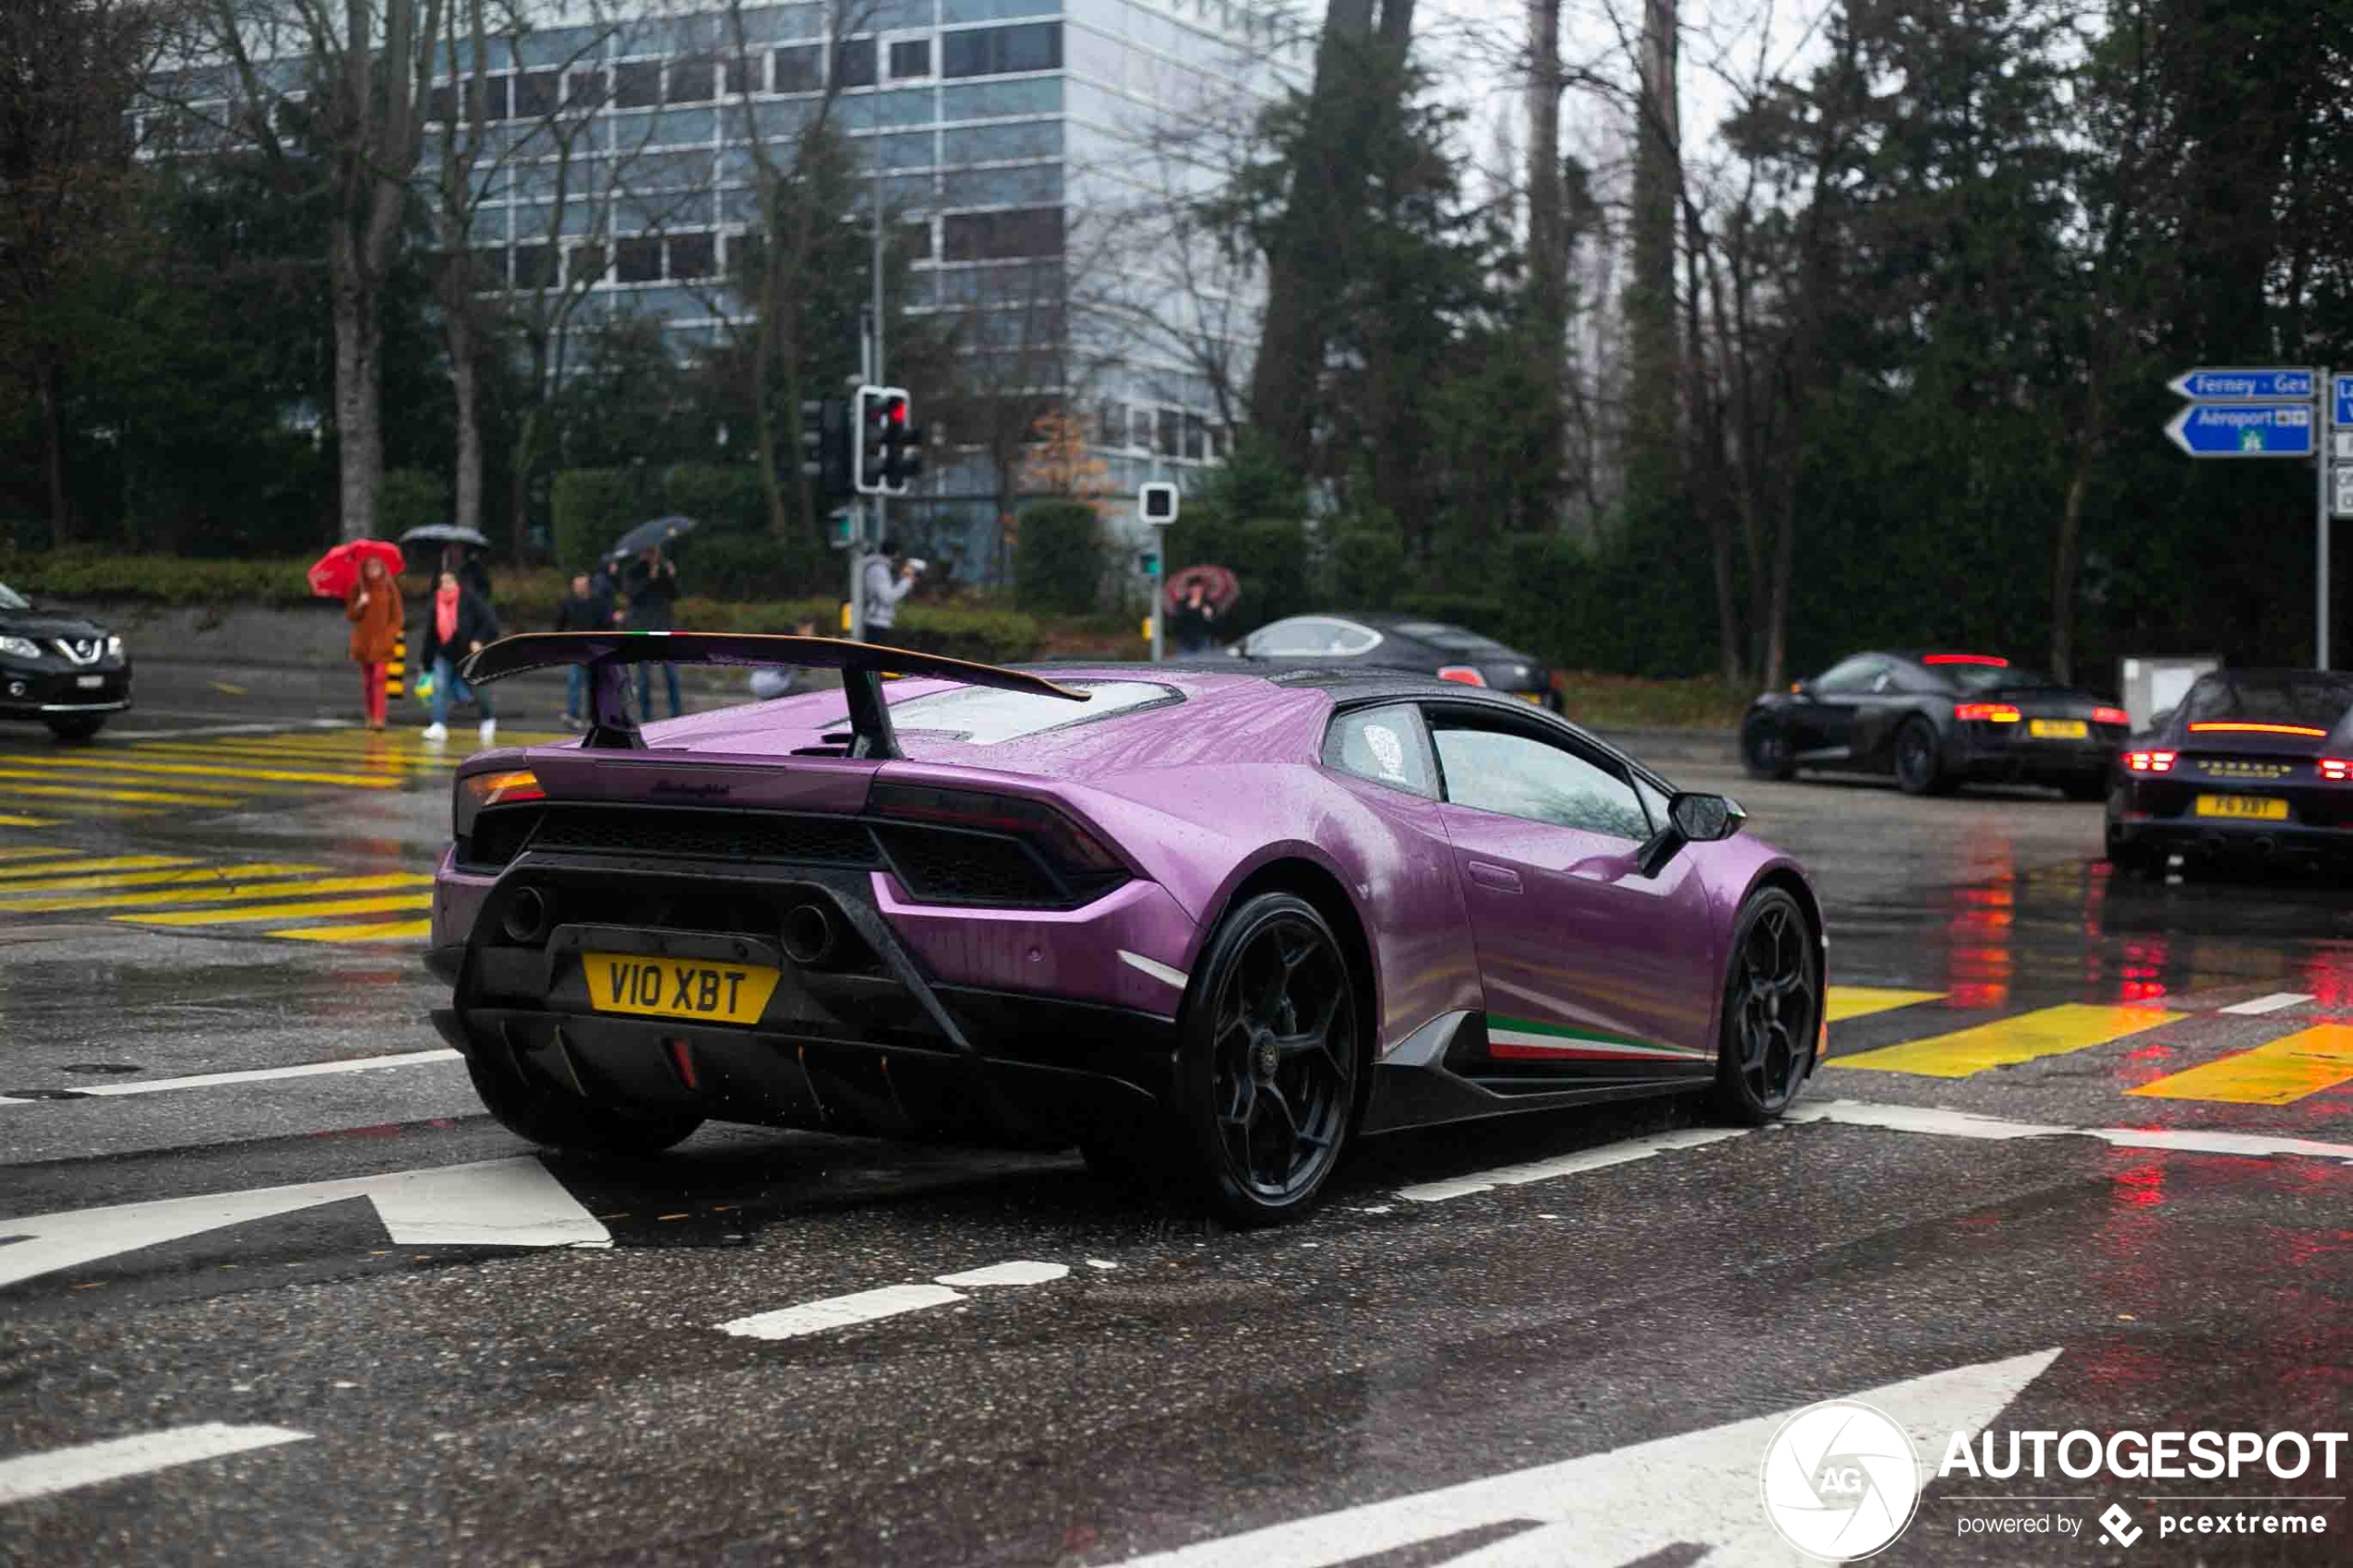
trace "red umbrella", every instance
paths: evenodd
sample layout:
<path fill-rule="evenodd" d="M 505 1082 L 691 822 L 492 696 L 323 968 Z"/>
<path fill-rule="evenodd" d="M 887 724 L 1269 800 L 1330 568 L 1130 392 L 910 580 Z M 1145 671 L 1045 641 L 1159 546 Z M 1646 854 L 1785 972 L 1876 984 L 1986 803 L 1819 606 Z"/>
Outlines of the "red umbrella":
<path fill-rule="evenodd" d="M 315 596 L 340 599 L 347 596 L 360 574 L 362 560 L 371 556 L 383 560 L 388 573 L 397 577 L 406 565 L 398 546 L 387 541 L 367 539 L 342 544 L 328 551 L 306 574 Z"/>
<path fill-rule="evenodd" d="M 1233 571 L 1221 566 L 1203 563 L 1183 569 L 1173 575 L 1166 584 L 1167 602 L 1171 608 L 1184 602 L 1196 582 L 1203 587 L 1205 599 L 1219 614 L 1230 608 L 1239 596 L 1239 584 Z"/>

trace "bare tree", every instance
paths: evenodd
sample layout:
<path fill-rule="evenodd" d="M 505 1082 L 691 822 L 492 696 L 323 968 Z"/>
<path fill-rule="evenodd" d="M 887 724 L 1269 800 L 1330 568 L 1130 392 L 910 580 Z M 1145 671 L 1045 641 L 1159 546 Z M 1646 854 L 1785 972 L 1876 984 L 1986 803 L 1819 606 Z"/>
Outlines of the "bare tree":
<path fill-rule="evenodd" d="M 296 119 L 308 121 L 324 156 L 331 203 L 325 236 L 335 352 L 335 404 L 339 442 L 341 535 L 348 541 L 372 535 L 384 463 L 381 402 L 384 301 L 420 156 L 422 113 L 446 0 L 346 0 L 340 10 L 319 0 L 200 0 L 198 46 L 211 61 L 225 62 L 242 100 L 231 123 L 238 135 L 281 166 L 294 160 L 279 128 Z M 306 69 L 297 76 L 281 68 L 298 60 Z"/>

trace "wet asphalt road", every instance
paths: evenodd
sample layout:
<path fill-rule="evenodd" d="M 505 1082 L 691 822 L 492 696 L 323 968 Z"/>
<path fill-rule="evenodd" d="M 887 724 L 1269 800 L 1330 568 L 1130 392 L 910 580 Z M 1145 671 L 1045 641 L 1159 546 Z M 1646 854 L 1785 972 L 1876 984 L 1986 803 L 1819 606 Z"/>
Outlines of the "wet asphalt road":
<path fill-rule="evenodd" d="M 0 772 L 90 780 L 85 795 L 0 796 L 0 814 L 54 806 L 54 826 L 0 828 L 0 1562 L 1114 1563 L 1189 1548 L 1187 1565 L 1800 1562 L 1766 1525 L 1756 1477 L 1774 1419 L 1817 1399 L 1863 1394 L 1917 1429 L 1933 1469 L 1948 1429 L 2344 1431 L 2353 1402 L 2353 897 L 2314 884 L 2119 883 L 2099 860 L 2099 809 L 2025 790 L 1915 802 L 1876 784 L 1755 784 L 1705 762 L 1666 762 L 1680 784 L 1737 793 L 1758 833 L 1806 857 L 1830 905 L 1833 1056 L 1788 1126 L 1739 1134 L 1674 1103 L 1367 1144 L 1309 1223 L 1244 1236 L 1171 1217 L 1090 1180 L 1077 1160 L 715 1128 L 642 1166 L 538 1159 L 486 1118 L 422 1016 L 436 998 L 404 922 L 396 878 L 428 870 L 447 816 L 443 768 L 403 736 L 371 749 L 345 732 L 201 733 L 254 719 L 193 700 L 130 721 L 60 776 L 45 734 L 0 732 Z M 2353 1557 L 2344 1452 L 2334 1478 L 1932 1480 L 1889 1562 L 2339 1562 Z M 269 1445 L 53 1490 L 19 1461 L 205 1424 L 276 1431 Z M 724 1331 L 747 1318 L 915 1286 L 932 1305 L 774 1339 Z M 120 1092 L 133 1085 L 415 1055 L 399 1064 Z M 185 901 L 167 878 L 243 866 L 233 901 Z M 2229 1536 L 2160 1537 L 2166 1512 L 2252 1515 Z M 100 793 L 174 794 L 210 800 L 114 802 L 151 815 L 74 815 Z M 2263 1517 L 2302 1512 L 2323 1536 L 2262 1535 Z M 1019 1261 L 1010 1283 L 956 1283 L 966 1271 Z M 2102 1537 L 2110 1503 L 2134 1545 Z"/>

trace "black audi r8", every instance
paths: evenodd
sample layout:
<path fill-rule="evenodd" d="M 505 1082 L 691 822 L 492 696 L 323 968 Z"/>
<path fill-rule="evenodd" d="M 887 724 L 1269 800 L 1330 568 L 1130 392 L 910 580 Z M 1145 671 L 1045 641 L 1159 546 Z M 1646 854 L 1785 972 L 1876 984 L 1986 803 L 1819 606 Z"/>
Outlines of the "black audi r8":
<path fill-rule="evenodd" d="M 2353 674 L 2309 670 L 2228 670 L 2205 674 L 2149 734 L 2134 735 L 2121 756 L 2107 808 L 2106 836 L 2108 859 L 2120 870 L 2158 875 L 2177 852 L 2187 861 L 2298 862 L 2353 866 Z"/>
<path fill-rule="evenodd" d="M 1430 675 L 1457 684 L 1491 689 L 1560 711 L 1562 702 L 1552 685 L 1552 669 L 1539 659 L 1463 627 L 1410 615 L 1388 612 L 1348 612 L 1293 616 L 1261 627 L 1228 650 L 1241 659 L 1296 667 L 1321 665 L 1390 670 Z"/>
<path fill-rule="evenodd" d="M 1941 794 L 1965 782 L 2024 782 L 2058 787 L 2071 798 L 2092 801 L 2105 797 L 2115 757 L 2131 726 L 2127 712 L 2081 689 L 2063 686 L 1988 653 L 1860 652 L 1812 678 L 1756 697 L 1743 723 L 1743 761 L 1752 776 L 1784 780 L 1802 769 L 1894 774 L 1900 788 L 1912 795 Z"/>
<path fill-rule="evenodd" d="M 85 739 L 96 734 L 109 715 L 131 708 L 132 667 L 120 637 L 84 619 L 39 613 L 24 597 L 0 583 L 0 720 L 43 721 L 61 739 Z"/>

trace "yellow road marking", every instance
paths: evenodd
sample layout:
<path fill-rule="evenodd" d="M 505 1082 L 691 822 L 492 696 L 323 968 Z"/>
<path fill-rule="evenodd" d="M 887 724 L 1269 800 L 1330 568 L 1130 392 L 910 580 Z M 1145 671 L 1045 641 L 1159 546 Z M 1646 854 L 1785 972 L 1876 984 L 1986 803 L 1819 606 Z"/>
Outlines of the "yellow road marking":
<path fill-rule="evenodd" d="M 14 815 L 0 815 L 0 826 L 29 827 L 36 828 L 57 825 L 58 820 Z"/>
<path fill-rule="evenodd" d="M 1921 1003 L 1942 999 L 1947 993 L 1834 985 L 1827 988 L 1825 1022 L 1835 1022 Z"/>
<path fill-rule="evenodd" d="M 0 847 L 0 862 L 28 859 L 54 859 L 60 852 L 54 847 L 47 846 Z"/>
<path fill-rule="evenodd" d="M 347 914 L 379 914 L 427 909 L 431 901 L 427 894 L 272 904 L 256 909 L 213 911 L 186 911 L 150 915 L 117 915 L 108 918 L 124 922 L 174 926 L 197 925 Z"/>
<path fill-rule="evenodd" d="M 2128 1092 L 2135 1096 L 2284 1106 L 2353 1078 L 2353 1025 L 2331 1023 L 2307 1028 L 2259 1047 L 2154 1081 Z"/>
<path fill-rule="evenodd" d="M 18 795 L 69 797 L 96 801 L 137 801 L 164 804 L 228 806 L 241 803 L 244 797 L 208 793 L 201 795 L 74 784 L 12 784 L 9 793 Z"/>
<path fill-rule="evenodd" d="M 110 756 L 104 759 L 27 757 L 9 759 L 13 763 L 66 771 L 101 770 L 135 773 L 198 777 L 228 777 L 241 781 L 262 780 L 272 782 L 332 784 L 369 788 L 393 787 L 386 781 L 361 773 L 301 771 L 282 771 L 179 761 L 155 761 L 126 759 L 118 760 Z M 6 776 L 36 777 L 41 775 L 29 773 Z"/>
<path fill-rule="evenodd" d="M 90 858 L 68 855 L 57 849 L 44 849 L 34 852 L 48 858 L 38 865 L 13 865 L 0 872 L 0 879 L 54 874 L 69 870 L 79 872 L 138 870 L 193 865 L 195 861 L 187 857 L 152 855 Z"/>
<path fill-rule="evenodd" d="M 223 867 L 207 867 L 180 871 L 155 871 L 120 874 L 59 876 L 0 884 L 0 913 L 26 907 L 31 894 L 102 892 L 123 888 L 195 886 L 216 881 L 232 886 L 240 884 L 236 879 L 297 875 L 325 869 L 315 865 L 285 863 L 259 863 Z"/>
<path fill-rule="evenodd" d="M 295 763 L 364 773 L 376 772 L 397 775 L 457 767 L 458 759 L 412 758 L 405 755 L 360 753 L 357 754 L 271 749 L 245 746 L 192 746 L 177 744 L 142 747 L 140 751 L 168 759 L 283 766 Z"/>
<path fill-rule="evenodd" d="M 203 903 L 242 901 L 285 897 L 297 891 L 305 896 L 384 891 L 431 885 L 432 876 L 422 873 L 384 873 L 288 884 L 283 882 L 233 889 L 207 888 L 185 891 L 177 889 L 111 896 L 50 897 L 6 904 L 8 912 L 55 912 L 82 909 L 182 906 Z"/>
<path fill-rule="evenodd" d="M 427 920 L 379 923 L 331 925 L 277 931 L 264 934 L 272 937 L 316 941 L 356 941 L 423 939 L 430 935 L 430 923 Z"/>
<path fill-rule="evenodd" d="M 1897 1072 L 1948 1078 L 1963 1078 L 1992 1067 L 2006 1066 L 2095 1047 L 2175 1021 L 2186 1015 L 2146 1008 L 2063 1004 L 1964 1030 L 1831 1060 L 1831 1066 Z"/>
<path fill-rule="evenodd" d="M 0 780 L 22 781 L 44 784 L 68 784 L 99 789 L 153 788 L 159 784 L 170 786 L 175 792 L 199 793 L 219 797 L 223 805 L 240 798 L 239 791 L 208 783 L 192 784 L 174 779 L 160 781 L 93 764 L 67 775 L 0 766 Z"/>

